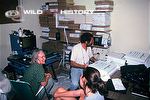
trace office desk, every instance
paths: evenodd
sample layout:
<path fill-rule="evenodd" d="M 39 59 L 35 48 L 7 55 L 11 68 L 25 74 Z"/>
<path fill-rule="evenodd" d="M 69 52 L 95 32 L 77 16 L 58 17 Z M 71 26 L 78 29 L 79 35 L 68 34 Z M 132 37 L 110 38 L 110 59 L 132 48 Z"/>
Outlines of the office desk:
<path fill-rule="evenodd" d="M 12 68 L 10 68 L 11 70 L 14 74 L 14 78 L 17 79 L 17 74 L 22 75 L 23 75 L 24 71 L 30 66 L 30 63 L 31 59 L 30 58 L 26 58 L 21 56 L 15 55 L 11 55 L 6 59 L 10 62 L 8 62 L 8 66 Z"/>

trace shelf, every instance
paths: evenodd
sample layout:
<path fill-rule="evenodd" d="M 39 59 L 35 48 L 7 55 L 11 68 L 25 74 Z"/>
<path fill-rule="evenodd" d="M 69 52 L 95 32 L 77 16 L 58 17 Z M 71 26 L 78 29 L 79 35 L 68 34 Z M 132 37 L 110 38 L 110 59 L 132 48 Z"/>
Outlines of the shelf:
<path fill-rule="evenodd" d="M 50 37 L 40 36 L 40 38 L 48 40 L 57 41 L 62 43 L 67 44 L 67 42 L 58 40 L 51 39 Z M 77 44 L 79 42 L 69 42 L 69 44 Z"/>
<path fill-rule="evenodd" d="M 66 44 L 68 43 L 64 41 L 61 41 L 48 38 L 50 37 L 40 36 L 40 38 L 48 40 L 60 42 Z M 92 47 L 102 48 L 103 49 L 107 49 L 111 47 L 109 46 L 107 47 L 95 45 Z M 69 44 L 76 44 L 80 42 L 78 42 L 69 42 Z"/>
<path fill-rule="evenodd" d="M 112 30 L 111 31 L 110 24 L 111 24 L 110 17 L 110 12 L 112 12 L 114 3 L 112 2 L 114 1 L 94 1 L 95 6 L 95 10 L 94 13 L 97 13 L 91 16 L 86 16 L 86 14 L 81 14 L 85 16 L 78 16 L 84 19 L 78 23 L 75 22 L 77 16 L 71 17 L 73 16 L 69 17 L 65 14 L 61 14 L 60 12 L 56 12 L 51 14 L 47 14 L 46 12 L 46 19 L 44 16 L 43 20 L 41 17 L 41 24 L 45 23 L 49 25 L 46 26 L 49 26 L 51 28 L 51 32 L 49 33 L 49 37 L 45 37 L 41 36 L 40 37 L 47 40 L 57 41 L 68 45 L 69 44 L 77 44 L 79 40 L 79 35 L 78 37 L 70 36 L 71 33 L 71 35 L 74 33 L 80 33 L 80 35 L 83 33 L 92 33 L 94 37 L 99 36 L 104 37 L 103 44 L 106 44 L 108 39 L 106 38 L 110 38 L 111 34 L 110 34 Z M 59 32 L 64 34 L 60 34 L 60 40 L 56 40 L 55 35 L 56 32 Z M 107 49 L 111 46 L 107 46 L 107 47 L 95 45 L 94 47 L 105 48 L 103 49 Z M 48 5 L 50 6 L 49 9 L 53 8 L 53 6 Z M 49 2 L 50 4 L 52 3 L 53 5 L 53 2 Z M 67 3 L 62 2 L 65 4 Z M 71 7 L 70 5 L 69 9 Z M 90 22 L 90 23 L 87 22 L 91 21 Z M 60 5 L 62 4 L 57 4 Z M 82 9 L 77 9 L 80 10 Z M 77 6 L 76 8 L 78 8 Z M 71 10 L 73 10 L 72 8 Z M 84 10 L 86 10 L 85 8 Z M 108 5 L 105 5 L 106 4 Z M 90 17 L 90 20 L 89 18 Z M 50 22 L 47 22 L 48 21 Z M 77 32 L 78 31 L 80 32 Z M 53 38 L 50 38 L 51 37 Z"/>
<path fill-rule="evenodd" d="M 91 32 L 95 32 L 108 33 L 112 31 L 113 30 L 103 31 L 98 31 L 90 30 L 86 30 L 76 29 L 66 28 L 66 30 L 73 30 L 86 31 Z"/>
<path fill-rule="evenodd" d="M 106 49 L 110 48 L 110 46 L 106 47 L 102 46 L 94 45 L 92 46 L 98 48 Z"/>

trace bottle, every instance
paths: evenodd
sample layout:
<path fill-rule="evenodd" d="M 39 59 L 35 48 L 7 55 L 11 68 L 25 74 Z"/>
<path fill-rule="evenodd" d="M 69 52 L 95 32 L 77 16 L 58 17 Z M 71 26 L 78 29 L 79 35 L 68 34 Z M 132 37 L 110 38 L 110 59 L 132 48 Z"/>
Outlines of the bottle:
<path fill-rule="evenodd" d="M 107 40 L 107 45 L 110 46 L 111 46 L 111 37 L 109 33 L 109 36 Z"/>
<path fill-rule="evenodd" d="M 20 27 L 18 30 L 19 37 L 22 37 L 22 29 Z"/>
<path fill-rule="evenodd" d="M 45 10 L 49 10 L 49 2 L 46 2 L 45 5 Z"/>
<path fill-rule="evenodd" d="M 128 64 L 126 59 L 125 62 L 125 66 L 129 65 Z"/>

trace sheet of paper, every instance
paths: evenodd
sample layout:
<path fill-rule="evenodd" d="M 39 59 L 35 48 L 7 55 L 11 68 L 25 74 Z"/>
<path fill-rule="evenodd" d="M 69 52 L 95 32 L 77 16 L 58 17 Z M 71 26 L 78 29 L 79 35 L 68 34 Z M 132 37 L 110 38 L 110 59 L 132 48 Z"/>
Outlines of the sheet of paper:
<path fill-rule="evenodd" d="M 123 84 L 121 80 L 122 79 L 116 78 L 111 80 L 113 81 L 112 82 L 114 86 L 115 90 L 126 90 L 126 89 Z"/>
<path fill-rule="evenodd" d="M 3 93 L 4 93 L 1 88 L 0 90 L 0 94 Z"/>
<path fill-rule="evenodd" d="M 44 87 L 45 86 L 41 86 L 36 94 L 36 96 L 41 92 Z"/>
<path fill-rule="evenodd" d="M 130 51 L 132 52 L 128 52 L 125 57 L 127 60 L 134 60 L 138 62 L 144 63 L 148 57 L 149 55 L 149 54 L 141 52 L 135 51 Z"/>

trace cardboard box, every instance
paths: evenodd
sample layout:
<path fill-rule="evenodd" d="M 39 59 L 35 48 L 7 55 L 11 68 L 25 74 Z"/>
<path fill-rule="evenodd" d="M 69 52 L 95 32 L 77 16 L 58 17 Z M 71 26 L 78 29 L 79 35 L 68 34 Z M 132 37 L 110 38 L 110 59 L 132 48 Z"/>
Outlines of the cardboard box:
<path fill-rule="evenodd" d="M 78 36 L 76 37 L 72 37 L 72 34 L 77 34 L 75 33 L 67 33 L 68 41 L 70 43 L 79 43 L 80 40 Z"/>
<path fill-rule="evenodd" d="M 67 26 L 71 24 L 74 24 L 74 21 L 69 20 L 67 21 L 59 21 L 59 26 Z"/>
<path fill-rule="evenodd" d="M 95 8 L 96 12 L 95 10 L 96 13 L 107 12 L 112 12 L 113 10 L 113 8 L 109 7 L 110 8 L 105 8 L 97 7 Z"/>
<path fill-rule="evenodd" d="M 47 22 L 40 22 L 40 26 L 43 27 L 48 27 L 48 26 Z"/>
<path fill-rule="evenodd" d="M 65 35 L 64 34 L 64 30 L 62 29 L 58 29 L 56 30 L 60 32 L 60 41 L 65 42 L 66 42 Z"/>
<path fill-rule="evenodd" d="M 54 15 L 49 13 L 48 15 L 48 13 L 44 13 L 44 14 L 39 15 L 39 20 L 40 26 L 45 27 L 49 27 L 49 23 L 50 24 L 49 22 L 52 22 L 50 21 L 55 19 L 48 20 L 50 19 L 48 18 L 52 18 L 50 17 Z"/>
<path fill-rule="evenodd" d="M 110 0 L 101 1 L 99 0 L 100 1 L 95 1 L 95 4 L 98 5 L 114 5 L 114 2 Z"/>
<path fill-rule="evenodd" d="M 49 37 L 54 38 L 56 37 L 56 32 L 58 32 L 58 30 L 57 29 L 52 27 L 53 28 L 50 27 Z"/>
<path fill-rule="evenodd" d="M 68 25 L 69 29 L 79 30 L 80 28 L 80 24 L 70 24 Z"/>
<path fill-rule="evenodd" d="M 110 26 L 92 26 L 92 31 L 99 31 L 110 32 L 111 30 L 110 31 Z"/>
<path fill-rule="evenodd" d="M 58 0 L 57 2 L 60 4 L 64 3 L 69 4 L 74 4 L 74 0 Z"/>
<path fill-rule="evenodd" d="M 83 5 L 71 5 L 70 7 L 69 5 L 67 9 L 70 10 L 86 10 L 86 7 Z"/>
<path fill-rule="evenodd" d="M 58 2 L 58 0 L 43 0 L 46 2 Z"/>
<path fill-rule="evenodd" d="M 69 37 L 77 38 L 80 38 L 80 34 L 78 33 L 71 33 L 70 32 Z"/>
<path fill-rule="evenodd" d="M 58 9 L 61 10 L 67 10 L 69 6 L 73 6 L 74 4 L 73 0 L 58 0 Z"/>
<path fill-rule="evenodd" d="M 92 24 L 83 23 L 81 24 L 80 25 L 80 29 L 83 30 L 91 30 L 92 28 Z"/>
<path fill-rule="evenodd" d="M 95 26 L 110 26 L 111 22 L 110 15 L 110 13 L 106 12 L 108 13 L 105 13 L 93 14 L 92 19 L 92 24 Z"/>
<path fill-rule="evenodd" d="M 79 43 L 80 39 L 79 41 L 79 38 L 69 37 L 68 40 L 69 43 Z"/>
<path fill-rule="evenodd" d="M 95 1 L 95 6 L 96 4 L 95 10 L 99 11 L 99 12 L 103 11 L 112 12 L 113 11 L 113 7 L 114 3 L 113 1 L 108 0 L 106 1 Z M 98 13 L 98 12 L 97 11 L 97 13 Z"/>
<path fill-rule="evenodd" d="M 50 40 L 49 41 L 42 44 L 42 49 L 48 51 L 49 53 L 56 52 L 62 53 L 63 45 L 64 44 L 58 41 Z"/>

